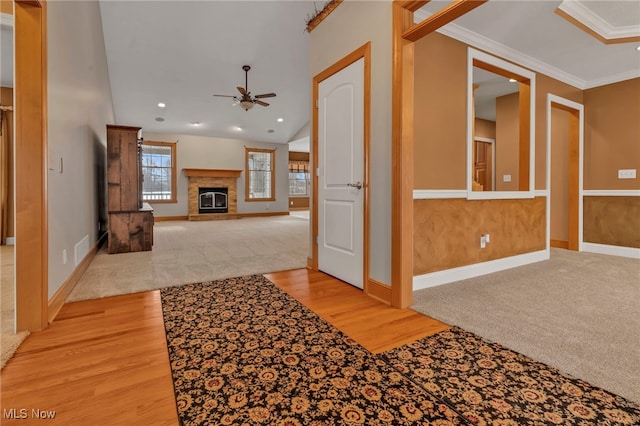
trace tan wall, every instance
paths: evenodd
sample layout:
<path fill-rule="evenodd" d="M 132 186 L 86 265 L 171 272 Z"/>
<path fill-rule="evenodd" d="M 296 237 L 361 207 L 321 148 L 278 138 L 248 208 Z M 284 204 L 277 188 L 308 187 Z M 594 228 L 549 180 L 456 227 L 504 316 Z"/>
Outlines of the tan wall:
<path fill-rule="evenodd" d="M 0 1 L 0 13 L 13 14 L 13 1 L 7 0 L 4 0 Z"/>
<path fill-rule="evenodd" d="M 584 197 L 584 241 L 594 243 L 628 247 L 640 248 L 640 197 L 606 197 Z"/>
<path fill-rule="evenodd" d="M 551 113 L 551 205 L 550 238 L 553 240 L 564 241 L 568 241 L 569 233 L 568 227 L 569 209 L 569 124 L 571 116 L 569 112 L 558 108 L 552 108 Z"/>
<path fill-rule="evenodd" d="M 495 146 L 496 168 L 496 191 L 518 191 L 519 177 L 519 149 L 520 129 L 519 116 L 519 93 L 512 94 L 503 96 L 496 98 L 496 141 Z M 511 175 L 511 182 L 504 182 L 504 175 Z"/>
<path fill-rule="evenodd" d="M 7 120 L 7 126 L 10 143 L 8 153 L 8 190 L 7 197 L 8 201 L 7 206 L 7 228 L 6 237 L 15 237 L 14 228 L 14 196 L 13 159 L 14 144 L 13 129 L 13 112 L 9 111 L 5 116 Z M 13 106 L 13 88 L 0 87 L 0 105 L 9 106 Z"/>
<path fill-rule="evenodd" d="M 434 33 L 415 43 L 415 67 L 414 142 L 415 162 L 414 185 L 415 189 L 466 189 L 466 89 L 467 45 L 440 34 Z M 551 93 L 578 103 L 583 103 L 583 92 L 579 89 L 536 72 L 535 133 L 535 189 L 545 189 L 546 173 L 546 110 L 547 94 Z"/>
<path fill-rule="evenodd" d="M 483 200 L 469 201 L 462 199 L 434 200 L 416 200 L 414 204 L 414 275 L 418 275 L 545 249 L 546 245 L 545 216 L 546 198 L 513 200 Z M 484 249 L 480 248 L 479 243 L 481 234 L 490 234 L 490 241 Z"/>
<path fill-rule="evenodd" d="M 474 129 L 474 135 L 477 137 L 482 137 L 496 140 L 496 122 L 488 120 L 483 119 L 475 118 Z"/>
<path fill-rule="evenodd" d="M 415 275 L 546 249 L 546 198 L 537 198 L 532 200 L 506 200 L 470 201 L 462 199 L 442 200 L 416 200 L 414 213 Z M 435 32 L 415 43 L 415 170 L 414 175 L 415 189 L 466 189 L 466 91 L 467 45 Z M 535 189 L 546 189 L 546 103 L 548 92 L 581 104 L 583 99 L 581 90 L 536 72 L 535 131 Z M 481 233 L 491 233 L 491 242 L 483 251 L 478 247 Z M 512 172 L 512 184 L 518 186 L 518 175 Z M 495 183 L 502 182 L 502 174 L 497 170 Z M 496 145 L 501 136 L 496 128 Z M 514 139 L 517 145 L 519 137 L 517 133 Z"/>
<path fill-rule="evenodd" d="M 640 174 L 635 179 L 623 180 L 618 180 L 618 169 L 635 169 L 640 173 L 640 78 L 633 79 L 584 91 L 585 119 L 584 189 L 593 190 L 621 190 L 640 189 Z"/>
<path fill-rule="evenodd" d="M 414 53 L 414 91 L 415 95 L 414 108 L 414 188 L 419 189 L 466 189 L 466 98 L 467 70 L 466 45 L 438 33 L 433 33 L 416 42 Z"/>

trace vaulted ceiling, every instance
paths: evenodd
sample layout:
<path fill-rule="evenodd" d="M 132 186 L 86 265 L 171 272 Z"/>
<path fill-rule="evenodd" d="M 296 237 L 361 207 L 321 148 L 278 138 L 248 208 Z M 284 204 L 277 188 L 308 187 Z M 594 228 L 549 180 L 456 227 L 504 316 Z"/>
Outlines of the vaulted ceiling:
<path fill-rule="evenodd" d="M 144 131 L 247 139 L 259 141 L 286 143 L 309 121 L 310 91 L 305 17 L 314 10 L 314 2 L 300 1 L 101 1 L 100 5 L 116 120 L 120 123 L 142 126 Z M 254 95 L 275 91 L 276 97 L 264 99 L 270 106 L 256 106 L 248 111 L 234 105 L 233 98 L 212 97 L 213 94 L 238 95 L 237 86 L 246 86 L 243 65 L 251 65 L 248 75 L 248 89 Z M 160 102 L 166 104 L 164 108 L 157 107 Z"/>

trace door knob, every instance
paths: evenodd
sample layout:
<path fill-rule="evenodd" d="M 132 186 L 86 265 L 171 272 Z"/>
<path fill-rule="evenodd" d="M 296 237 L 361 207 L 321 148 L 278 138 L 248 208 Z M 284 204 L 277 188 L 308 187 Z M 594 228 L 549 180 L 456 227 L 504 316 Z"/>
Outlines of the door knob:
<path fill-rule="evenodd" d="M 347 183 L 347 186 L 357 188 L 358 190 L 362 188 L 362 184 L 361 182 L 358 182 L 354 183 Z"/>

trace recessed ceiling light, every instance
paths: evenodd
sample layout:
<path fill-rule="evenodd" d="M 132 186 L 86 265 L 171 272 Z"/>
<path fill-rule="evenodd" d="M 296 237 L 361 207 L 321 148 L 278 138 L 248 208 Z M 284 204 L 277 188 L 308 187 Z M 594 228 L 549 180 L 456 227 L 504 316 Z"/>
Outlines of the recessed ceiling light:
<path fill-rule="evenodd" d="M 273 129 L 268 129 L 267 132 L 269 133 L 273 133 L 276 131 Z"/>
<path fill-rule="evenodd" d="M 155 121 L 160 122 L 166 121 L 165 120 L 165 119 L 161 117 L 157 117 L 156 116 Z"/>
<path fill-rule="evenodd" d="M 190 124 L 195 127 L 197 127 L 201 125 L 201 123 L 199 122 L 191 122 Z"/>
<path fill-rule="evenodd" d="M 233 131 L 234 130 L 239 132 L 243 130 L 241 127 L 237 126 L 233 127 Z"/>
<path fill-rule="evenodd" d="M 640 51 L 640 45 L 635 48 L 637 49 L 635 50 Z"/>
<path fill-rule="evenodd" d="M 167 105 L 166 104 L 162 102 L 160 102 L 156 105 L 158 105 L 158 107 L 163 108 Z"/>
<path fill-rule="evenodd" d="M 282 122 L 285 120 L 282 118 L 277 118 L 277 122 Z"/>

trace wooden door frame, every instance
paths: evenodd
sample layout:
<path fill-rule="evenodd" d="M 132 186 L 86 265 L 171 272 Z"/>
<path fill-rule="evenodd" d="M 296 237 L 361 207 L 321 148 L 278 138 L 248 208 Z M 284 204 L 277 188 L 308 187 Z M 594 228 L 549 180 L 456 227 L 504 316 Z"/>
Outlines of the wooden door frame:
<path fill-rule="evenodd" d="M 557 244 L 552 245 L 550 235 L 551 208 L 551 142 L 552 109 L 556 108 L 566 111 L 570 114 L 569 133 L 569 220 L 568 250 L 583 251 L 583 192 L 584 136 L 584 106 L 573 101 L 548 93 L 546 102 L 547 148 L 547 157 L 546 166 L 547 170 L 546 183 L 548 201 L 547 222 L 547 249 L 551 246 L 557 246 Z"/>
<path fill-rule="evenodd" d="M 15 79 L 14 84 L 15 112 L 15 269 L 16 331 L 36 331 L 45 328 L 48 323 L 48 225 L 47 192 L 47 6 L 45 0 L 14 0 L 14 35 Z"/>
<path fill-rule="evenodd" d="M 395 0 L 393 4 L 392 41 L 392 204 L 391 243 L 392 247 L 391 272 L 391 305 L 400 308 L 408 308 L 413 302 L 413 186 L 414 160 L 413 156 L 414 70 L 414 42 L 432 33 L 441 27 L 485 3 L 488 0 L 456 0 L 419 23 L 414 24 L 413 13 L 429 2 L 428 0 Z"/>
<path fill-rule="evenodd" d="M 369 201 L 370 134 L 371 72 L 370 58 L 371 54 L 371 43 L 369 41 L 313 77 L 312 84 L 313 88 L 312 103 L 312 130 L 311 147 L 312 197 L 311 209 L 312 235 L 312 256 L 308 261 L 309 267 L 314 270 L 319 270 L 318 259 L 318 177 L 317 173 L 318 161 L 318 104 L 319 84 L 323 81 L 337 73 L 360 59 L 364 59 L 364 70 L 363 91 L 364 97 L 363 120 L 363 189 L 364 193 L 363 212 L 363 291 L 367 294 L 384 299 L 379 293 L 384 294 L 384 288 L 379 288 L 375 283 L 370 283 L 369 276 L 369 216 L 370 212 Z"/>

